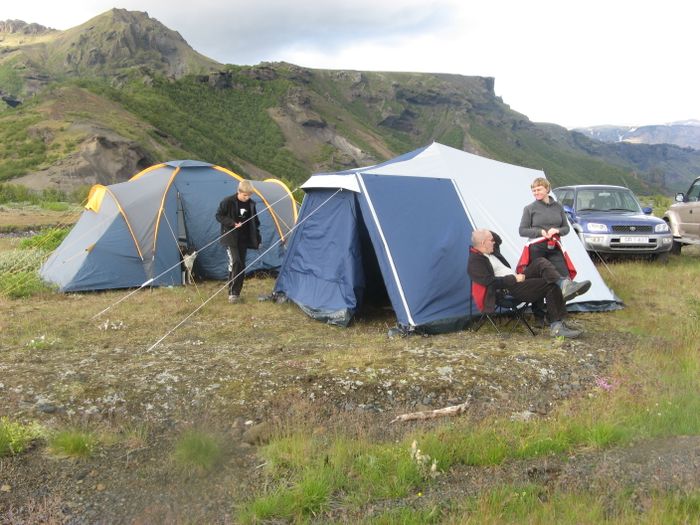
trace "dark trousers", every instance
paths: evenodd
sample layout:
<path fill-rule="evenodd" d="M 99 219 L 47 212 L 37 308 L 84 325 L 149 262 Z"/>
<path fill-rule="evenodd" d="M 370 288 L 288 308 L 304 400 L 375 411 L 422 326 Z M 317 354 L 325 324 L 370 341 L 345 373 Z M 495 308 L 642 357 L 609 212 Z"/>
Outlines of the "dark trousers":
<path fill-rule="evenodd" d="M 560 275 L 560 279 L 565 278 L 569 278 L 569 272 L 561 250 L 557 247 L 551 249 L 547 248 L 547 242 L 540 242 L 542 243 L 531 244 L 529 248 L 530 252 L 530 266 L 537 258 L 544 258 L 550 261 L 554 266 Z"/>
<path fill-rule="evenodd" d="M 539 258 L 532 261 L 525 270 L 525 280 L 509 287 L 509 291 L 517 300 L 531 302 L 535 313 L 544 311 L 545 307 L 550 322 L 563 320 L 567 314 L 565 303 L 558 282 L 562 279 L 558 271 L 551 262 L 543 258 Z"/>
<path fill-rule="evenodd" d="M 240 295 L 245 277 L 245 265 L 247 250 L 247 246 L 241 246 L 240 243 L 233 246 L 228 245 L 226 249 L 228 257 L 228 266 L 229 276 L 228 280 L 229 290 L 229 295 Z"/>

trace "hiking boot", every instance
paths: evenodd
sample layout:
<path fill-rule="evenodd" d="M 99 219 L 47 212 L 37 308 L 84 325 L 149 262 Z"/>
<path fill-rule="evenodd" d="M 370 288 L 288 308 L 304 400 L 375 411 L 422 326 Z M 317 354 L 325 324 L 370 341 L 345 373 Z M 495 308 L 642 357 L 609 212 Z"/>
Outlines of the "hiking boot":
<path fill-rule="evenodd" d="M 565 321 L 562 321 L 562 324 L 567 328 L 571 330 L 580 331 L 582 332 L 581 327 L 577 324 Z"/>
<path fill-rule="evenodd" d="M 587 280 L 579 282 L 568 280 L 567 278 L 562 285 L 562 294 L 565 302 L 569 301 L 575 297 L 581 295 L 585 293 L 589 290 L 591 286 L 591 282 Z"/>
<path fill-rule="evenodd" d="M 557 337 L 574 338 L 578 337 L 582 332 L 568 327 L 561 321 L 557 321 L 552 323 L 550 327 L 550 333 L 552 337 Z"/>
<path fill-rule="evenodd" d="M 232 304 L 235 303 L 239 302 L 240 297 L 239 296 L 239 295 L 232 294 L 228 296 L 228 302 Z"/>

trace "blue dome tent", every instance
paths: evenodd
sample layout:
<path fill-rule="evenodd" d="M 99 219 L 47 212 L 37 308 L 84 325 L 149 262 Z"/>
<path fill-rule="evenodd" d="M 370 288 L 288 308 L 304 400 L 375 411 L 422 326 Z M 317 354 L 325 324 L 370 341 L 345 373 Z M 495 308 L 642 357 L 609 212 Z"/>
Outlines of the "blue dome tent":
<path fill-rule="evenodd" d="M 196 250 L 195 273 L 203 278 L 227 279 L 227 260 L 224 248 L 216 241 L 220 234 L 220 224 L 214 219 L 219 202 L 226 196 L 236 192 L 241 177 L 225 168 L 198 161 L 183 160 L 162 163 L 143 170 L 128 181 L 108 186 L 96 185 L 91 189 L 86 208 L 73 229 L 40 269 L 41 277 L 65 292 L 137 287 L 144 285 L 157 286 L 182 284 L 182 274 L 179 263 L 183 249 Z M 248 250 L 247 271 L 278 269 L 285 251 L 284 241 L 294 225 L 297 213 L 296 203 L 286 186 L 278 180 L 270 179 L 265 181 L 251 181 L 255 190 L 254 196 L 261 224 L 262 245 L 259 250 Z"/>

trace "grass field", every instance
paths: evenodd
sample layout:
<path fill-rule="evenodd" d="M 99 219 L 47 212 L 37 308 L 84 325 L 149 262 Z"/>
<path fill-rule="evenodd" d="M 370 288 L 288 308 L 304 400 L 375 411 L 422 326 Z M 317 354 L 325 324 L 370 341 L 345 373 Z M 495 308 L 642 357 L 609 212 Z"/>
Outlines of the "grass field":
<path fill-rule="evenodd" d="M 20 210 L 16 206 L 10 205 L 0 205 L 0 233 L 7 232 L 25 232 L 29 230 L 39 230 L 43 228 L 56 226 L 56 224 L 71 225 L 75 223 L 79 217 L 82 210 L 76 205 L 67 205 L 58 209 L 43 208 L 37 205 L 30 206 L 22 205 Z"/>
<path fill-rule="evenodd" d="M 346 330 L 311 321 L 295 305 L 257 301 L 274 286 L 270 277 L 246 280 L 242 304 L 228 305 L 220 282 L 199 282 L 192 287 L 61 295 L 44 288 L 22 298 L 0 298 L 0 523 L 110 522 L 117 523 L 700 523 L 700 301 L 695 290 L 700 274 L 700 253 L 690 248 L 665 266 L 636 261 L 599 268 L 607 283 L 627 305 L 617 312 L 576 314 L 572 321 L 586 331 L 581 340 L 565 341 L 519 333 L 506 340 L 485 329 L 427 337 L 387 338 L 387 331 L 396 321 L 388 309 L 367 310 Z M 391 424 L 398 414 L 468 403 L 460 417 Z M 2 238 L 1 253 L 19 252 L 20 238 Z"/>

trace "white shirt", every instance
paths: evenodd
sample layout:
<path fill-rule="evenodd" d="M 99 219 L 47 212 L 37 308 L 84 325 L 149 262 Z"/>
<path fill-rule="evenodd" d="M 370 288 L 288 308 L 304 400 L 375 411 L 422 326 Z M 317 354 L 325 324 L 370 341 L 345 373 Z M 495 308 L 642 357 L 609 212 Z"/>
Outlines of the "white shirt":
<path fill-rule="evenodd" d="M 494 271 L 495 277 L 503 277 L 509 275 L 516 275 L 513 271 L 499 260 L 495 255 L 491 254 L 484 254 L 489 260 Z"/>

